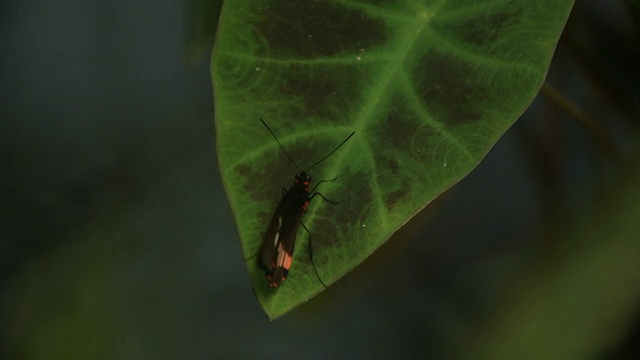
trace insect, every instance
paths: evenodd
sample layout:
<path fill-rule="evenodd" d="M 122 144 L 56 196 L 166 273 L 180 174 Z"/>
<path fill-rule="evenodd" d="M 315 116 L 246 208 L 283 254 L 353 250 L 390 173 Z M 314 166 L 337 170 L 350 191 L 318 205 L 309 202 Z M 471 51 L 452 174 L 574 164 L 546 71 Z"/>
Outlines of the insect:
<path fill-rule="evenodd" d="M 285 155 L 298 171 L 295 177 L 293 186 L 288 189 L 283 188 L 283 196 L 276 208 L 263 241 L 258 260 L 261 267 L 265 269 L 268 282 L 270 287 L 278 287 L 286 278 L 291 267 L 298 225 L 302 226 L 309 235 L 309 257 L 313 265 L 311 241 L 311 234 L 305 225 L 301 221 L 310 201 L 316 196 L 320 197 L 329 202 L 335 204 L 339 203 L 325 198 L 321 193 L 314 191 L 321 183 L 335 180 L 320 180 L 310 191 L 309 186 L 311 182 L 309 171 L 330 156 L 349 140 L 355 134 L 355 130 L 330 152 L 305 170 L 301 170 L 279 141 L 276 135 L 264 121 L 260 119 L 262 123 L 272 135 Z M 326 287 L 320 278 L 314 265 L 313 267 L 316 275 L 322 284 Z"/>

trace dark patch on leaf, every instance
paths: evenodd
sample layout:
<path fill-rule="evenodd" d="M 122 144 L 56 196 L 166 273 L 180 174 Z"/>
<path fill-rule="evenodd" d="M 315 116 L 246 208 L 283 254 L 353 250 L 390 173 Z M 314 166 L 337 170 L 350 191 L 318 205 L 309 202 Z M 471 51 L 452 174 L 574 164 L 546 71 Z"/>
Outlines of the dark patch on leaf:
<path fill-rule="evenodd" d="M 351 108 L 357 104 L 353 88 L 359 88 L 363 78 L 354 66 L 338 65 L 328 65 L 324 64 L 312 67 L 305 65 L 292 65 L 287 73 L 287 77 L 280 89 L 281 93 L 287 97 L 298 98 L 303 102 L 302 107 L 290 108 L 290 115 L 295 118 L 314 118 L 333 119 L 340 118 L 351 111 Z"/>
<path fill-rule="evenodd" d="M 388 160 L 388 167 L 392 174 L 395 175 L 397 174 L 400 168 L 398 161 L 394 158 Z"/>
<path fill-rule="evenodd" d="M 261 14 L 256 26 L 260 34 L 258 43 L 266 42 L 265 51 L 272 57 L 293 58 L 307 59 L 331 56 L 338 54 L 351 53 L 360 48 L 370 48 L 387 42 L 388 30 L 385 23 L 379 20 L 368 18 L 364 12 L 325 1 L 276 1 L 269 4 L 269 8 Z"/>
<path fill-rule="evenodd" d="M 407 195 L 412 189 L 410 181 L 406 178 L 402 178 L 402 182 L 398 189 L 388 194 L 385 198 L 385 205 L 388 211 L 392 211 L 396 204 L 404 200 Z"/>
<path fill-rule="evenodd" d="M 435 119 L 448 125 L 452 125 L 464 122 L 473 122 L 479 120 L 482 116 L 481 106 L 485 98 L 486 94 L 490 93 L 470 63 L 455 57 L 435 51 L 431 51 L 423 55 L 414 70 L 416 82 L 415 92 L 417 96 L 421 98 L 427 112 Z"/>
<path fill-rule="evenodd" d="M 250 194 L 250 201 L 260 202 L 270 199 L 280 199 L 282 188 L 288 188 L 292 186 L 297 172 L 295 168 L 284 155 L 280 153 L 280 148 L 277 152 L 267 151 L 259 158 L 252 162 L 255 166 L 248 165 L 248 163 L 240 164 L 234 167 L 234 171 L 244 179 L 239 185 L 241 184 L 243 193 Z M 295 157 L 301 153 L 308 154 L 308 150 L 300 147 L 295 144 L 286 144 L 288 152 L 294 156 L 294 160 L 298 161 Z"/>
<path fill-rule="evenodd" d="M 477 45 L 489 45 L 504 36 L 508 34 L 509 31 L 517 26 L 523 11 L 522 7 L 516 8 L 512 5 L 504 6 L 504 8 L 494 12 L 468 18 L 461 22 L 459 21 L 448 23 L 444 26 L 446 32 L 449 32 L 464 40 L 465 42 Z"/>
<path fill-rule="evenodd" d="M 257 178 L 258 179 L 263 179 L 273 175 L 268 172 L 267 167 L 259 167 L 259 169 L 253 168 L 247 165 L 242 164 L 235 167 L 234 171 L 244 179 L 242 188 L 244 193 L 252 195 L 249 197 L 253 201 L 263 201 L 266 196 L 266 192 L 265 187 L 256 186 L 255 182 Z"/>
<path fill-rule="evenodd" d="M 394 153 L 378 153 L 386 158 L 377 160 L 377 164 L 388 164 L 390 170 L 394 173 L 404 166 L 423 166 L 423 162 L 427 160 L 423 151 L 428 145 L 429 140 L 437 134 L 435 130 L 423 122 L 407 103 L 407 99 L 400 96 L 394 96 L 391 102 L 389 111 L 386 118 L 374 130 L 375 135 L 381 143 L 390 144 L 395 151 Z M 399 164 L 397 154 L 402 154 L 403 157 L 408 157 L 413 158 L 415 164 Z"/>

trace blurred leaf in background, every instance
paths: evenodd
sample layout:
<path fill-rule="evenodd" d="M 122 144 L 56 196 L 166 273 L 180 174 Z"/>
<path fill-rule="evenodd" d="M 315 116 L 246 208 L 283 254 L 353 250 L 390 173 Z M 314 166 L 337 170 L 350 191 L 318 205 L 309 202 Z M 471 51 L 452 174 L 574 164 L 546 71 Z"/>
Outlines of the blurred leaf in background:
<path fill-rule="evenodd" d="M 640 202 L 640 178 L 632 176 L 621 185 L 610 198 L 604 199 L 593 208 L 586 209 L 582 215 L 569 221 L 551 237 L 558 247 L 510 276 L 517 279 L 513 287 L 503 289 L 504 296 L 485 323 L 459 338 L 451 346 L 461 359 L 585 359 L 606 354 L 607 350 L 617 345 L 624 334 L 628 333 L 636 318 L 628 315 L 640 312 Z M 468 344 L 464 347 L 457 347 L 461 343 Z"/>
<path fill-rule="evenodd" d="M 218 24 L 218 18 L 223 2 L 222 0 L 193 0 L 189 4 L 188 33 L 186 37 L 185 56 L 186 63 L 197 63 L 209 59 L 212 49 Z"/>

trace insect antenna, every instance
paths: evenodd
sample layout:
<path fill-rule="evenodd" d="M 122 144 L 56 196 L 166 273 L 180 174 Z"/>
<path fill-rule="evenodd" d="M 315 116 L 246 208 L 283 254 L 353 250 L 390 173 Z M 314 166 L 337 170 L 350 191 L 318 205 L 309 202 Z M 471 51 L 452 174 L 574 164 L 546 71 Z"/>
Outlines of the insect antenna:
<path fill-rule="evenodd" d="M 302 172 L 302 171 L 295 162 L 292 158 L 286 151 L 282 145 L 279 141 L 277 137 L 270 127 L 269 127 L 263 119 L 259 118 L 259 119 L 262 123 L 272 135 L 283 152 L 290 161 L 296 168 L 298 172 Z"/>
<path fill-rule="evenodd" d="M 355 131 L 354 131 L 346 138 L 335 148 L 329 153 L 321 159 L 319 160 L 311 166 L 305 171 L 307 171 L 311 170 L 311 169 L 326 159 L 339 149 L 342 146 L 355 134 Z"/>

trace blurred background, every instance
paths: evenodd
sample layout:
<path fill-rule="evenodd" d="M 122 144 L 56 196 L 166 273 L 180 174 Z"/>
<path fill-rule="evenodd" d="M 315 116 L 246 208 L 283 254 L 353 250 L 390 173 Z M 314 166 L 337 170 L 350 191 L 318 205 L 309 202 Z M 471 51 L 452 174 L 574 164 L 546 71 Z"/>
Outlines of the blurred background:
<path fill-rule="evenodd" d="M 640 205 L 640 182 L 637 174 L 640 143 L 640 13 L 637 2 L 582 0 L 576 4 L 550 70 L 547 84 L 529 109 L 470 175 L 422 212 L 361 267 L 311 301 L 275 322 L 270 322 L 253 296 L 234 222 L 222 188 L 216 160 L 214 113 L 209 64 L 220 1 L 6 1 L 0 3 L 0 170 L 0 325 L 0 359 L 80 359 L 341 358 L 449 358 L 640 359 Z"/>

